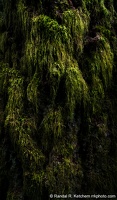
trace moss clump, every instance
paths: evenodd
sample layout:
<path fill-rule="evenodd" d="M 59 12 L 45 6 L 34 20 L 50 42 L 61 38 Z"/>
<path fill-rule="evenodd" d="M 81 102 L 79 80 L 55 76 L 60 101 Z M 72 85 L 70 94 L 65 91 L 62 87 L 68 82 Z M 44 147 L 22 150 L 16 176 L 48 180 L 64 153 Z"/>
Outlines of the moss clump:
<path fill-rule="evenodd" d="M 91 44 L 90 48 L 89 46 L 87 47 L 91 49 L 89 51 L 89 59 L 87 55 L 86 59 L 86 63 L 87 67 L 85 70 L 89 70 L 90 78 L 88 75 L 88 79 L 86 78 L 91 87 L 90 91 L 91 97 L 91 101 L 93 106 L 95 103 L 93 102 L 98 102 L 96 103 L 97 105 L 99 100 L 100 102 L 100 97 L 102 101 L 104 97 L 105 90 L 111 86 L 112 75 L 113 69 L 113 53 L 111 49 L 109 41 L 103 36 L 101 36 L 100 40 L 95 45 L 95 42 Z"/>
<path fill-rule="evenodd" d="M 78 57 L 78 54 L 82 52 L 83 48 L 83 40 L 84 36 L 86 33 L 88 29 L 89 21 L 89 13 L 87 12 L 84 13 L 82 10 L 82 9 L 78 10 L 69 10 L 64 12 L 63 15 L 63 23 L 67 28 L 68 32 L 71 36 L 71 40 L 69 41 L 68 41 L 71 47 L 71 43 L 73 45 L 74 49 L 74 50 Z"/>
<path fill-rule="evenodd" d="M 116 142 L 116 114 L 114 110 L 114 105 L 116 109 L 116 89 L 111 90 L 116 87 L 116 50 L 115 46 L 116 40 L 116 16 L 115 3 L 108 1 L 103 0 L 73 1 L 40 1 L 29 1 L 18 0 L 4 3 L 0 22 L 0 88 L 0 113 L 2 116 L 0 119 L 0 128 L 1 146 L 10 150 L 4 155 L 0 147 L 1 156 L 0 165 L 4 172 L 0 182 L 0 191 L 7 175 L 9 179 L 8 185 L 5 185 L 6 199 L 31 199 L 36 200 L 48 199 L 51 193 L 59 194 L 76 193 L 108 193 L 110 188 L 110 193 L 114 194 L 117 189 L 115 182 L 112 177 L 117 176 L 116 169 Z M 4 167 L 3 163 L 6 159 L 8 167 Z M 7 141 L 7 148 L 3 140 Z M 108 184 L 103 184 L 105 179 Z M 109 3 L 111 3 L 111 8 L 109 7 Z M 12 173 L 13 181 L 10 174 Z M 4 27 L 3 31 L 1 27 Z"/>
<path fill-rule="evenodd" d="M 54 111 L 53 109 L 50 109 L 45 116 L 41 124 L 41 128 L 43 129 L 43 140 L 44 146 L 46 146 L 45 144 L 46 138 L 50 137 L 51 137 L 52 134 L 54 136 L 54 140 L 59 137 L 62 138 L 62 133 L 64 125 L 63 126 L 63 122 L 62 115 L 60 107 L 59 109 Z M 47 142 L 49 142 L 49 139 L 47 139 Z M 45 137 L 44 135 L 45 133 Z M 47 136 L 48 134 L 48 137 Z"/>
<path fill-rule="evenodd" d="M 78 67 L 77 62 L 75 66 L 72 61 L 72 66 L 66 69 L 66 72 L 65 77 L 66 75 L 65 83 L 66 91 L 65 89 L 66 93 L 66 108 L 68 112 L 68 116 L 72 118 L 73 118 L 73 115 L 76 104 L 81 102 L 81 100 L 83 100 L 85 105 L 86 100 L 88 100 L 88 88 L 86 83 L 82 76 L 81 72 Z"/>

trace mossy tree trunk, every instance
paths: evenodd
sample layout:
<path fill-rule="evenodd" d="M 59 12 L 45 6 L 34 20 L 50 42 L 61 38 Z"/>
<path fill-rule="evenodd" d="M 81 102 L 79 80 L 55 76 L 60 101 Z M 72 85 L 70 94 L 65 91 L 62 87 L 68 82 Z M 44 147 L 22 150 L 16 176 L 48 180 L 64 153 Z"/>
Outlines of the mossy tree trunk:
<path fill-rule="evenodd" d="M 116 28 L 117 24 L 117 8 L 116 1 L 112 0 L 83 0 L 79 1 L 75 0 L 37 1 L 18 0 L 4 1 L 0 1 L 0 104 L 0 190 L 0 195 L 3 200 L 10 200 L 31 199 L 35 200 L 49 199 L 49 194 L 53 193 L 60 194 L 78 194 L 82 193 L 87 194 L 115 194 L 117 190 L 117 143 L 116 118 L 117 105 L 116 101 L 117 89 L 117 73 L 116 69 L 117 63 L 117 32 Z"/>

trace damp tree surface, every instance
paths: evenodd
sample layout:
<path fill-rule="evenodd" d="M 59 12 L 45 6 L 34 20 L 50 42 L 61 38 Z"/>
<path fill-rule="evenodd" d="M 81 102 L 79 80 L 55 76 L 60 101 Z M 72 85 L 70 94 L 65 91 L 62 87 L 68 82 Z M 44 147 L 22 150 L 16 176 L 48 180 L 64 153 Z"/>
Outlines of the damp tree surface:
<path fill-rule="evenodd" d="M 49 194 L 116 194 L 117 188 L 117 91 L 117 5 L 116 0 L 42 0 L 8 0 L 0 1 L 0 200 L 38 200 L 49 199 Z"/>

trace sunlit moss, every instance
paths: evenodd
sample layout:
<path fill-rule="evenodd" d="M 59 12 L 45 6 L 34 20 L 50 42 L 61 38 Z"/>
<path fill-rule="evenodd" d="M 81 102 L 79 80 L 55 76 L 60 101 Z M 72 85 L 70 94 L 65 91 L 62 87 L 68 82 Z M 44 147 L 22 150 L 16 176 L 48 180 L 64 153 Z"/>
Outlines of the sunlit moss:
<path fill-rule="evenodd" d="M 105 90 L 111 86 L 112 75 L 113 71 L 113 53 L 111 49 L 110 45 L 107 39 L 103 37 L 101 37 L 100 42 L 99 40 L 96 49 L 96 51 L 92 51 L 92 54 L 90 58 L 86 58 L 88 62 L 87 61 L 88 68 L 89 66 L 90 81 L 92 82 L 90 91 L 91 95 L 91 99 L 92 105 L 94 110 L 99 110 L 100 104 L 100 100 L 103 101 Z M 96 108 L 93 107 L 97 106 L 96 107 Z"/>
<path fill-rule="evenodd" d="M 5 23 L 5 31 L 1 32 L 0 49 L 1 60 L 0 65 L 0 101 L 3 98 L 0 109 L 3 116 L 2 121 L 0 118 L 1 127 L 0 131 L 8 135 L 12 148 L 20 162 L 22 170 L 23 194 L 28 198 L 36 200 L 43 199 L 45 187 L 48 194 L 53 193 L 64 194 L 71 193 L 77 190 L 79 193 L 84 190 L 89 192 L 88 186 L 92 184 L 93 192 L 97 192 L 102 185 L 105 192 L 104 185 L 101 183 L 104 177 L 103 169 L 107 177 L 107 160 L 109 159 L 110 139 L 108 135 L 113 129 L 111 124 L 109 107 L 106 100 L 107 96 L 111 105 L 109 90 L 112 88 L 113 75 L 114 55 L 115 51 L 110 40 L 111 34 L 110 30 L 113 25 L 113 20 L 114 10 L 112 14 L 105 0 L 84 1 L 75 9 L 76 2 L 64 1 L 50 2 L 50 8 L 53 7 L 52 14 L 45 6 L 47 1 L 30 1 L 17 0 L 17 2 L 6 2 L 4 12 L 4 17 L 1 22 L 1 28 Z M 7 194 L 7 200 L 19 198 L 18 194 L 9 187 Z M 98 31 L 100 36 L 98 40 L 94 39 Z M 85 43 L 86 38 L 89 38 L 89 42 Z M 103 165 L 103 158 L 106 166 Z"/>
<path fill-rule="evenodd" d="M 94 55 L 94 64 L 92 70 L 92 75 L 94 74 L 100 77 L 101 78 L 102 78 L 103 83 L 106 88 L 108 86 L 110 82 L 112 77 L 113 61 L 113 54 L 111 50 L 110 45 L 108 41 L 106 39 L 102 38 L 100 42 L 99 47 L 97 50 L 97 51 Z"/>
<path fill-rule="evenodd" d="M 73 117 L 74 110 L 76 105 L 76 103 L 80 103 L 83 98 L 84 103 L 85 102 L 87 98 L 88 100 L 88 88 L 86 83 L 82 76 L 82 74 L 80 70 L 79 69 L 77 64 L 73 63 L 73 60 L 71 63 L 71 66 L 66 69 L 66 73 L 65 74 L 66 78 L 65 82 L 66 92 L 67 99 L 66 97 L 66 105 L 68 110 L 70 111 L 68 115 L 69 117 Z"/>
<path fill-rule="evenodd" d="M 42 165 L 42 159 L 44 162 L 44 156 L 41 151 L 37 148 L 37 144 L 33 140 L 31 137 L 31 127 L 32 125 L 34 129 L 34 126 L 32 122 L 29 123 L 29 119 L 25 119 L 23 115 L 23 108 L 24 110 L 23 103 L 23 96 L 24 98 L 23 89 L 23 79 L 15 73 L 14 76 L 15 77 L 9 78 L 9 84 L 8 93 L 9 97 L 8 102 L 6 108 L 7 115 L 5 123 L 6 127 L 9 127 L 10 135 L 11 139 L 12 137 L 12 142 L 17 151 L 21 152 L 20 153 L 19 157 L 20 157 L 22 164 L 24 172 L 28 170 L 31 172 L 34 170 L 34 171 L 38 169 L 40 165 L 40 161 Z M 28 163 L 30 160 L 31 164 L 29 167 Z M 13 71 L 10 72 L 13 74 Z"/>
<path fill-rule="evenodd" d="M 39 83 L 38 77 L 35 77 L 38 75 L 35 74 L 31 82 L 28 86 L 27 91 L 27 96 L 28 100 L 34 104 L 36 108 L 37 111 L 38 109 L 38 102 L 37 104 L 38 101 L 38 97 L 37 99 L 38 95 L 37 97 L 38 89 L 38 81 Z"/>
<path fill-rule="evenodd" d="M 47 70 L 46 71 L 48 75 L 51 86 L 51 98 L 54 100 L 57 94 L 57 92 L 61 78 L 64 76 L 66 80 L 66 86 L 67 104 L 71 111 L 71 116 L 73 115 L 73 111 L 75 106 L 75 100 L 79 96 L 80 100 L 83 96 L 85 92 L 86 95 L 86 85 L 85 81 L 82 76 L 77 64 L 76 61 L 71 59 L 74 47 L 73 41 L 79 45 L 82 43 L 82 49 L 83 47 L 83 37 L 86 32 L 88 28 L 88 24 L 89 16 L 87 20 L 85 13 L 84 15 L 81 11 L 67 11 L 63 13 L 63 20 L 64 26 L 59 25 L 58 22 L 52 19 L 47 16 L 42 15 L 33 17 L 33 24 L 30 39 L 28 43 L 26 43 L 26 58 L 28 62 L 28 67 L 35 67 L 38 73 L 38 77 L 41 81 L 43 71 Z M 68 26 L 66 20 L 68 15 L 69 19 Z M 76 74 L 76 78 L 74 81 L 74 74 Z M 70 93 L 68 92 L 70 88 L 72 88 Z M 73 71 L 73 75 L 70 74 L 71 71 Z M 43 44 L 46 43 L 46 46 Z M 68 82 L 71 80 L 71 83 Z M 78 95 L 74 95 L 78 93 Z M 80 87 L 80 89 L 77 88 Z M 85 89 L 82 88 L 85 87 Z"/>
<path fill-rule="evenodd" d="M 52 141 L 54 137 L 54 143 L 58 138 L 62 138 L 62 136 L 64 128 L 63 120 L 62 115 L 62 109 L 60 108 L 56 109 L 58 110 L 50 109 L 48 110 L 45 116 L 42 121 L 41 125 L 40 126 L 40 130 L 42 134 L 42 145 L 43 145 L 45 149 L 50 147 L 49 146 L 51 145 L 50 142 L 49 138 L 52 138 Z"/>
<path fill-rule="evenodd" d="M 71 41 L 68 42 L 70 43 L 74 46 L 75 44 L 75 51 L 79 53 L 82 52 L 83 46 L 83 38 L 85 34 L 88 29 L 89 21 L 89 15 L 87 11 L 87 13 L 83 13 L 82 9 L 78 10 L 69 10 L 64 12 L 63 15 L 63 23 L 67 28 L 68 32 L 71 36 Z"/>

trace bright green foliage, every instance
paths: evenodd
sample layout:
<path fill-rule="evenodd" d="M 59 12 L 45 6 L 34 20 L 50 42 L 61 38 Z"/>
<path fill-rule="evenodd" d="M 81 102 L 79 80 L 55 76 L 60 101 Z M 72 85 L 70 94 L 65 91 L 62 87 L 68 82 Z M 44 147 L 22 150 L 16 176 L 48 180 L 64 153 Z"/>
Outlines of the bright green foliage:
<path fill-rule="evenodd" d="M 60 137 L 61 139 L 62 135 L 63 123 L 62 117 L 61 110 L 59 107 L 58 111 L 53 111 L 51 108 L 48 112 L 44 118 L 41 124 L 41 128 L 43 129 L 43 136 L 44 138 L 44 132 L 46 135 L 44 139 L 43 138 L 44 143 L 44 144 L 46 147 L 45 142 L 48 134 L 48 137 L 51 137 L 52 133 L 55 138 L 56 141 L 56 138 Z M 47 141 L 49 142 L 49 138 Z"/>
<path fill-rule="evenodd" d="M 69 32 L 71 36 L 72 36 L 70 40 L 71 41 L 67 41 L 70 43 L 70 49 L 72 49 L 72 45 L 71 47 L 72 43 L 74 48 L 75 46 L 75 53 L 81 53 L 83 48 L 83 42 L 84 34 L 85 36 L 87 29 L 88 31 L 89 19 L 89 14 L 88 12 L 84 13 L 83 13 L 82 9 L 79 10 L 69 10 L 64 12 L 63 15 L 63 24 L 65 24 L 68 28 L 68 34 Z"/>
<path fill-rule="evenodd" d="M 38 91 L 38 84 L 39 80 L 38 82 L 38 77 L 35 77 L 38 75 L 35 74 L 32 80 L 28 86 L 27 91 L 27 97 L 29 101 L 33 103 L 37 111 L 38 111 L 38 101 L 37 97 Z"/>
<path fill-rule="evenodd" d="M 76 103 L 80 103 L 82 98 L 83 98 L 84 104 L 85 102 L 88 97 L 88 88 L 86 83 L 82 76 L 82 75 L 79 69 L 78 70 L 78 66 L 77 63 L 75 67 L 75 63 L 72 62 L 72 63 L 71 67 L 66 69 L 66 75 L 65 73 L 66 77 L 65 84 L 66 90 L 65 90 L 67 95 L 66 102 L 66 109 L 69 110 L 68 115 L 70 117 L 73 119 L 73 117 L 74 109 L 76 105 Z"/>
<path fill-rule="evenodd" d="M 37 101 L 34 92 L 34 90 L 36 95 L 38 93 L 36 89 L 42 80 L 42 75 L 45 71 L 45 82 L 47 78 L 51 86 L 50 97 L 54 103 L 61 78 L 64 77 L 65 79 L 65 84 L 66 90 L 65 92 L 67 96 L 66 98 L 67 102 L 66 101 L 67 108 L 71 112 L 67 114 L 72 118 L 76 101 L 79 101 L 78 98 L 81 100 L 86 93 L 87 87 L 85 82 L 79 69 L 78 70 L 78 65 L 76 61 L 71 58 L 73 52 L 73 48 L 76 52 L 78 50 L 73 47 L 77 41 L 77 48 L 81 48 L 83 44 L 83 35 L 85 34 L 88 24 L 88 19 L 86 22 L 86 16 L 80 11 L 79 13 L 74 11 L 68 11 L 63 13 L 63 21 L 66 25 L 59 25 L 57 21 L 53 20 L 47 16 L 42 15 L 38 16 L 34 16 L 32 22 L 32 28 L 30 38 L 26 43 L 26 60 L 28 64 L 29 72 L 29 77 L 33 70 L 31 67 L 35 67 L 36 73 L 33 78 L 34 80 L 32 80 L 28 87 L 28 96 L 35 98 L 33 102 Z M 69 15 L 69 27 L 67 24 L 67 15 Z M 31 93 L 29 87 L 33 88 Z M 34 77 L 38 76 L 38 80 L 34 78 Z M 38 107 L 36 102 L 36 109 Z M 74 80 L 74 76 L 77 78 Z M 75 41 L 72 43 L 73 39 Z M 75 95 L 75 93 L 78 94 L 79 95 Z M 35 89 L 34 87 L 35 84 Z"/>
<path fill-rule="evenodd" d="M 101 37 L 100 42 L 99 40 L 96 48 L 96 52 L 95 53 L 91 51 L 91 55 L 92 54 L 90 58 L 87 57 L 87 66 L 89 70 L 91 81 L 92 79 L 91 90 L 91 100 L 93 108 L 93 110 L 96 104 L 96 107 L 99 103 L 100 99 L 100 97 L 102 101 L 104 97 L 104 91 L 110 86 L 112 77 L 113 65 L 113 53 L 111 50 L 110 45 L 107 39 L 104 39 L 104 37 Z M 97 106 L 96 109 L 97 111 Z M 99 108 L 98 109 L 99 111 Z"/>
<path fill-rule="evenodd" d="M 117 54 L 116 47 L 116 34 L 115 26 L 117 22 L 116 16 L 115 5 L 112 1 L 100 0 L 77 1 L 73 0 L 68 1 L 64 0 L 50 1 L 46 0 L 37 2 L 33 0 L 29 2 L 25 0 L 18 0 L 15 2 L 12 0 L 4 2 L 0 17 L 0 139 L 0 151 L 1 155 L 0 162 L 0 168 L 3 170 L 0 173 L 0 191 L 4 199 L 10 200 L 29 199 L 38 200 L 49 199 L 49 194 L 53 193 L 57 194 L 84 193 L 88 194 L 107 193 L 107 195 L 110 188 L 110 193 L 114 194 L 117 189 L 116 183 L 117 175 L 116 169 L 117 165 L 116 159 L 117 155 L 116 148 L 116 107 L 116 68 L 117 62 L 116 58 Z M 6 176 L 8 183 L 4 187 Z M 116 178 L 113 181 L 113 174 Z M 97 32 L 99 36 L 97 39 Z"/>

